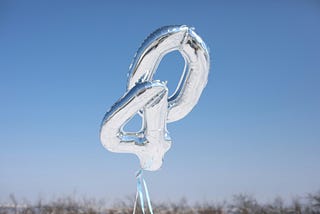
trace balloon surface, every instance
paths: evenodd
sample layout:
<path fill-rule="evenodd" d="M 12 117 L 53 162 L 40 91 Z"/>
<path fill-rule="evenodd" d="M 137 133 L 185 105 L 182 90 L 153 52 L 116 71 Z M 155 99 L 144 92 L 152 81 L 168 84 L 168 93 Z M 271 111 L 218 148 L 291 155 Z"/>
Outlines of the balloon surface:
<path fill-rule="evenodd" d="M 134 153 L 140 158 L 140 164 L 142 169 L 152 171 L 157 170 L 161 167 L 164 155 L 169 149 L 171 145 L 171 140 L 167 131 L 166 123 L 176 121 L 181 119 L 191 111 L 198 101 L 207 82 L 209 72 L 210 62 L 208 50 L 202 39 L 195 33 L 193 28 L 182 25 L 180 26 L 168 26 L 160 28 L 151 34 L 143 43 L 137 52 L 131 65 L 128 76 L 127 91 L 106 113 L 101 125 L 100 138 L 104 147 L 113 152 L 128 153 Z M 185 67 L 176 90 L 172 96 L 168 98 L 168 89 L 165 82 L 161 82 L 158 80 L 153 80 L 153 76 L 161 60 L 165 54 L 175 50 L 179 51 L 185 60 Z M 128 121 L 139 112 L 143 119 L 143 124 L 139 132 L 126 132 L 122 129 Z"/>

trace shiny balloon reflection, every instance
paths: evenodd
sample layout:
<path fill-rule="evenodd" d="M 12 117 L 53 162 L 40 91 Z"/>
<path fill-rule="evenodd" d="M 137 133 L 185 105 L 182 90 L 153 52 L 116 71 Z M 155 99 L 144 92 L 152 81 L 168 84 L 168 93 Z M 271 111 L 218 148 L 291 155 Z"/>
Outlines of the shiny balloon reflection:
<path fill-rule="evenodd" d="M 160 28 L 147 37 L 137 52 L 131 65 L 128 76 L 127 91 L 110 109 L 105 115 L 101 126 L 100 137 L 102 143 L 104 147 L 113 152 L 128 153 L 134 153 L 140 158 L 140 164 L 142 169 L 152 171 L 157 170 L 161 167 L 164 155 L 169 149 L 171 145 L 171 141 L 166 127 L 166 123 L 179 120 L 186 116 L 193 108 L 196 105 L 207 82 L 209 71 L 210 62 L 208 50 L 202 39 L 195 33 L 193 28 L 183 25 L 179 26 L 168 26 Z M 168 90 L 165 82 L 157 80 L 153 80 L 153 76 L 156 71 L 158 66 L 164 55 L 175 50 L 179 51 L 185 60 L 185 67 L 176 90 L 171 97 L 168 97 Z M 123 129 L 124 125 L 138 112 L 143 118 L 143 124 L 140 132 L 125 132 Z"/>

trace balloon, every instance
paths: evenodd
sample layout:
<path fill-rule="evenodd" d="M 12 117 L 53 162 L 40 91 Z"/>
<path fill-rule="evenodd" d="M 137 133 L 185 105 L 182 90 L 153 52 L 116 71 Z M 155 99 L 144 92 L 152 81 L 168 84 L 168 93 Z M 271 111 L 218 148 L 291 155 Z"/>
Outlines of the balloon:
<path fill-rule="evenodd" d="M 104 119 L 104 123 L 101 130 L 101 140 L 104 146 L 110 151 L 115 152 L 134 153 L 139 157 L 142 168 L 150 170 L 156 170 L 160 168 L 162 164 L 162 159 L 164 154 L 170 147 L 171 143 L 170 138 L 166 137 L 167 133 L 166 129 L 167 105 L 167 100 L 168 90 L 165 84 L 158 81 L 153 81 L 151 82 L 146 82 L 138 83 L 117 102 L 116 102 L 106 114 Z M 144 121 L 144 129 L 138 133 L 126 133 L 120 128 L 142 108 L 145 108 Z"/>
<path fill-rule="evenodd" d="M 209 72 L 210 60 L 208 50 L 202 39 L 195 33 L 193 28 L 182 25 L 180 26 L 168 26 L 160 28 L 150 35 L 143 43 L 137 52 L 131 65 L 128 76 L 127 91 L 124 96 L 115 103 L 106 114 L 102 122 L 100 133 L 100 138 L 104 147 L 113 152 L 128 153 L 134 153 L 140 158 L 140 164 L 142 169 L 152 171 L 157 170 L 161 167 L 164 155 L 169 149 L 171 145 L 171 140 L 166 127 L 166 123 L 176 121 L 181 119 L 191 111 L 198 101 L 203 90 L 206 85 Z M 160 62 L 164 55 L 177 49 L 185 59 L 185 67 L 178 86 L 176 90 L 172 96 L 168 98 L 168 90 L 165 82 L 152 79 L 155 72 Z M 135 133 L 125 132 L 123 129 L 124 125 L 138 112 L 143 118 L 143 126 L 139 132 Z"/>
<path fill-rule="evenodd" d="M 130 68 L 127 89 L 128 90 L 134 86 L 136 82 L 142 81 L 150 81 L 152 78 L 161 60 L 165 54 L 177 50 L 181 53 L 185 60 L 185 68 L 182 75 L 177 89 L 168 101 L 168 115 L 167 122 L 173 122 L 181 119 L 189 113 L 197 103 L 204 88 L 206 86 L 208 77 L 210 62 L 208 50 L 202 39 L 196 34 L 192 28 L 183 25 L 181 26 L 168 26 L 160 28 L 150 35 L 143 43 L 136 54 Z"/>

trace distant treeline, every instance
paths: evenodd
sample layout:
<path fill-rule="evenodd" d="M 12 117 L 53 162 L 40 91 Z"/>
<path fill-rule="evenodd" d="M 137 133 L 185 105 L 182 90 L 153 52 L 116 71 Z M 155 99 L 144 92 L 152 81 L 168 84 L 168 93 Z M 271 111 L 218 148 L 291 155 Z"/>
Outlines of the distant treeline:
<path fill-rule="evenodd" d="M 293 199 L 290 203 L 286 203 L 280 198 L 275 198 L 273 202 L 269 203 L 259 203 L 254 197 L 243 194 L 235 195 L 230 202 L 212 203 L 206 203 L 191 205 L 188 204 L 186 199 L 182 199 L 177 203 L 173 203 L 169 202 L 165 203 L 153 204 L 153 210 L 155 214 L 228 214 L 226 213 L 235 214 L 309 214 L 320 214 L 320 190 L 319 192 Z M 133 214 L 134 197 L 128 197 L 126 200 L 118 201 L 110 208 L 105 201 L 93 199 L 78 199 L 78 197 L 63 197 L 47 202 L 40 200 L 34 204 L 19 201 L 12 195 L 10 195 L 7 201 L 0 202 L 0 214 L 74 214 L 78 213 L 85 214 Z M 141 210 L 137 210 L 136 213 L 142 213 Z"/>

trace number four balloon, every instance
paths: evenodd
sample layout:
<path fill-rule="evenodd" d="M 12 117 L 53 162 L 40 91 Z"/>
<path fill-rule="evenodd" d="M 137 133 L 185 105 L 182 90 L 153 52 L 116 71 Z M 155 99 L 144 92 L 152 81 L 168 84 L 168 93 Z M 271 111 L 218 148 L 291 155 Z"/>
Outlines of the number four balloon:
<path fill-rule="evenodd" d="M 142 169 L 152 171 L 157 170 L 161 167 L 164 155 L 169 149 L 171 145 L 171 140 L 166 127 L 167 123 L 173 122 L 181 119 L 191 111 L 198 101 L 207 82 L 209 70 L 210 62 L 208 50 L 204 42 L 195 32 L 193 28 L 182 25 L 180 26 L 169 26 L 163 27 L 155 31 L 146 39 L 138 50 L 130 67 L 128 76 L 127 91 L 107 112 L 102 122 L 100 133 L 100 138 L 102 143 L 105 148 L 113 152 L 126 153 L 134 153 L 140 158 L 140 164 Z M 176 90 L 172 96 L 168 97 L 168 89 L 165 82 L 158 80 L 153 80 L 153 76 L 163 56 L 170 52 L 175 50 L 179 51 L 185 60 L 185 67 Z M 140 114 L 143 119 L 143 124 L 139 132 L 126 132 L 122 129 L 128 121 L 136 114 Z"/>

